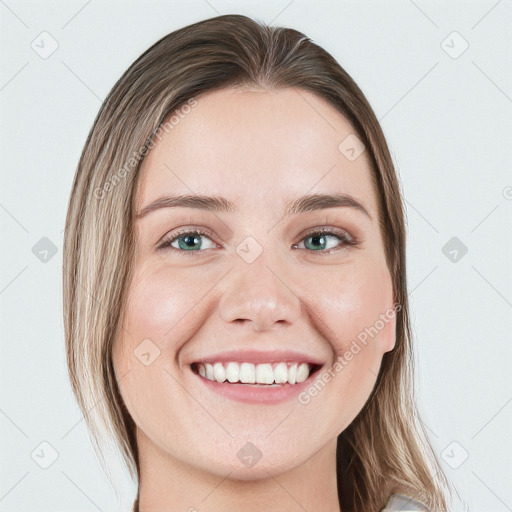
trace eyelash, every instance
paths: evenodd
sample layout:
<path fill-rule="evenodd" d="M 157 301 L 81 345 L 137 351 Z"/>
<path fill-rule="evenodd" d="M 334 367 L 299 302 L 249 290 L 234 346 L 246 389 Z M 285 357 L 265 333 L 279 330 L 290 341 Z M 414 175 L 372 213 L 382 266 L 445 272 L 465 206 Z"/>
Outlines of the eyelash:
<path fill-rule="evenodd" d="M 316 228 L 307 232 L 300 241 L 299 243 L 308 238 L 314 236 L 318 236 L 333 235 L 341 241 L 340 247 L 316 251 L 310 250 L 309 252 L 324 255 L 333 253 L 347 246 L 354 247 L 359 245 L 359 241 L 352 237 L 342 230 L 320 227 L 322 228 Z M 164 239 L 158 247 L 159 250 L 170 250 L 179 253 L 188 254 L 208 251 L 210 249 L 202 250 L 197 250 L 185 251 L 171 246 L 172 243 L 184 235 L 196 235 L 205 236 L 211 239 L 212 238 L 209 232 L 201 229 L 185 229 L 171 235 L 173 237 Z M 295 248 L 298 244 L 294 244 Z"/>

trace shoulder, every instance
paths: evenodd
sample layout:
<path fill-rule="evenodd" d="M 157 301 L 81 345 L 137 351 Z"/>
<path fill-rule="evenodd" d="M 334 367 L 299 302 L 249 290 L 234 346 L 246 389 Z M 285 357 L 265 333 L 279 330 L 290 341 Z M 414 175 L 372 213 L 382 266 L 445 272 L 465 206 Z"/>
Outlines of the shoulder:
<path fill-rule="evenodd" d="M 429 508 L 423 503 L 416 499 L 401 493 L 396 493 L 391 495 L 385 507 L 381 512 L 430 512 Z"/>

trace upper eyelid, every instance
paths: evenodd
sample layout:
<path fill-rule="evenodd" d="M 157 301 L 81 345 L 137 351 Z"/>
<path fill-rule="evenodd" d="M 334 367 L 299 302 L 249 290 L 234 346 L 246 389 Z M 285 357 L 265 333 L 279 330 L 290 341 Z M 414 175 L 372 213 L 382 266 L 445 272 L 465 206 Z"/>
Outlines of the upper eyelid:
<path fill-rule="evenodd" d="M 216 237 L 209 228 L 206 228 L 193 226 L 184 228 L 179 227 L 165 234 L 161 239 L 162 240 L 170 238 L 170 233 L 172 233 L 172 240 L 185 234 L 194 233 L 199 233 L 203 236 L 208 236 Z M 324 231 L 326 232 L 331 231 L 334 235 L 338 231 L 347 234 L 350 238 L 355 238 L 346 228 L 334 227 L 326 224 L 322 224 L 315 227 L 307 228 L 301 231 L 297 236 L 304 237 L 315 233 Z"/>
<path fill-rule="evenodd" d="M 356 237 L 351 234 L 347 229 L 343 228 L 335 227 L 328 225 L 319 225 L 318 227 L 308 228 L 302 231 L 298 236 L 302 237 L 301 239 L 307 236 L 311 236 L 313 234 L 320 232 L 324 232 L 332 234 L 339 236 L 345 234 L 350 238 L 355 239 Z"/>
<path fill-rule="evenodd" d="M 350 216 L 346 219 L 344 215 L 338 216 L 338 212 L 330 212 L 314 211 L 316 212 L 304 213 L 301 215 L 311 215 L 318 218 L 312 218 L 308 220 L 304 217 L 292 219 L 295 225 L 295 221 L 306 224 L 312 227 L 303 229 L 301 232 L 306 232 L 310 229 L 322 228 L 337 229 L 344 231 L 353 238 L 357 238 L 357 233 L 364 229 L 363 226 L 360 226 L 358 221 Z M 211 217 L 207 216 L 187 215 L 179 219 L 175 219 L 180 224 L 167 232 L 176 231 L 187 228 L 192 230 L 201 229 L 210 232 L 215 238 L 217 230 L 212 230 L 206 226 L 211 223 Z M 226 244 L 229 240 L 233 235 L 233 229 L 229 228 L 221 219 L 219 229 L 221 234 L 220 239 Z M 295 228 L 286 227 L 286 233 L 290 230 Z M 160 240 L 166 238 L 168 234 L 164 234 Z M 277 225 L 275 224 L 269 231 L 273 229 Z M 348 226 L 341 226 L 348 223 Z"/>
<path fill-rule="evenodd" d="M 173 241 L 177 238 L 186 234 L 192 234 L 197 233 L 201 236 L 208 236 L 212 239 L 214 236 L 210 229 L 205 228 L 193 227 L 191 228 L 177 228 L 166 234 L 161 238 L 160 242 Z"/>
<path fill-rule="evenodd" d="M 193 227 L 181 228 L 176 228 L 177 232 L 169 236 L 165 234 L 157 245 L 157 247 L 166 246 L 179 252 L 205 252 L 203 251 L 182 251 L 171 246 L 171 244 L 179 237 L 189 234 L 196 234 L 207 237 L 215 244 L 218 245 L 211 230 L 207 228 L 192 226 Z M 358 243 L 358 238 L 354 236 L 348 231 L 346 229 L 323 224 L 315 227 L 308 228 L 302 231 L 299 236 L 298 242 L 294 243 L 295 246 L 302 242 L 306 238 L 315 234 L 323 232 L 331 236 L 335 236 L 341 239 L 345 236 L 354 243 Z"/>

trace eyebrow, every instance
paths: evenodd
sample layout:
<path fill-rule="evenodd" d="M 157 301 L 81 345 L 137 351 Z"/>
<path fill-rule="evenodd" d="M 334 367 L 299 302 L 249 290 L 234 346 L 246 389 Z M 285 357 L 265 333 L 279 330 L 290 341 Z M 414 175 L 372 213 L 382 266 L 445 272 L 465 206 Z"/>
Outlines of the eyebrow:
<path fill-rule="evenodd" d="M 185 207 L 217 212 L 235 212 L 239 211 L 237 207 L 234 203 L 223 197 L 217 196 L 195 195 L 166 195 L 145 206 L 140 212 L 136 214 L 135 218 L 139 219 L 154 211 L 164 208 Z M 346 207 L 355 209 L 363 213 L 370 219 L 372 219 L 366 208 L 359 201 L 347 194 L 339 193 L 337 194 L 313 194 L 300 197 L 287 202 L 284 209 L 284 216 L 336 207 Z"/>

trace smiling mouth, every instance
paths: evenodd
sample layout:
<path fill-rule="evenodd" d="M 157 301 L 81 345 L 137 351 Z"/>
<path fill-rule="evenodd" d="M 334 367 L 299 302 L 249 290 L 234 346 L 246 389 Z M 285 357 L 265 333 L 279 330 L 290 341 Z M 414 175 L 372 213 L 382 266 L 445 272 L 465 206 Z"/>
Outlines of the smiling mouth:
<path fill-rule="evenodd" d="M 292 362 L 284 361 L 280 362 L 255 364 L 246 362 L 232 362 L 195 362 L 191 364 L 192 371 L 197 375 L 207 380 L 219 383 L 245 385 L 249 387 L 275 387 L 287 385 L 294 385 L 303 382 L 310 377 L 319 371 L 322 365 L 303 362 Z"/>

